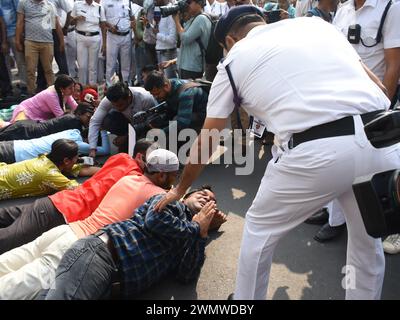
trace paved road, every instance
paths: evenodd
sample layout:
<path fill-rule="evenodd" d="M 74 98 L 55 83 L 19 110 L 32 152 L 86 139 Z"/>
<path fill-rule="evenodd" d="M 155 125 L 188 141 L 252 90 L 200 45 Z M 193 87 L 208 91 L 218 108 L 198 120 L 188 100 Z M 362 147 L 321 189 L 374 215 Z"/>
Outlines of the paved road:
<path fill-rule="evenodd" d="M 269 151 L 257 143 L 255 152 L 256 160 L 254 173 L 248 176 L 234 176 L 234 165 L 209 165 L 198 180 L 195 186 L 205 183 L 212 184 L 218 198 L 218 206 L 225 212 L 229 214 L 229 221 L 222 226 L 218 232 L 211 234 L 209 243 L 206 250 L 207 258 L 198 281 L 191 285 L 180 285 L 172 279 L 167 279 L 139 297 L 143 299 L 225 299 L 234 289 L 236 270 L 243 224 L 243 218 L 255 195 L 267 162 L 270 158 Z M 346 238 L 345 234 L 333 243 L 321 244 L 312 239 L 319 227 L 305 224 L 301 224 L 284 238 L 277 246 L 273 261 L 268 298 L 280 300 L 293 299 L 344 299 L 344 291 L 341 287 L 341 281 L 344 275 L 340 272 L 345 264 Z M 386 256 L 386 274 L 382 297 L 384 299 L 400 299 L 400 255 L 395 256 Z M 18 199 L 20 200 L 4 201 L 0 202 L 0 206 L 9 205 L 31 201 L 30 199 Z"/>

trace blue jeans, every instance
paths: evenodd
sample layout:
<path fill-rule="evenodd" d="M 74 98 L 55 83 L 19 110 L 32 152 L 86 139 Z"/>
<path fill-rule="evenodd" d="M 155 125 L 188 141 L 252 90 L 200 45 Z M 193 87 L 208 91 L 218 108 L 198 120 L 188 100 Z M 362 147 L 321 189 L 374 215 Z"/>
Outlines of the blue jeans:
<path fill-rule="evenodd" d="M 110 298 L 112 281 L 117 269 L 111 254 L 106 245 L 101 239 L 93 235 L 79 240 L 65 253 L 56 272 L 56 277 L 55 286 L 50 290 L 45 298 L 47 300 L 84 300 L 105 299 Z"/>

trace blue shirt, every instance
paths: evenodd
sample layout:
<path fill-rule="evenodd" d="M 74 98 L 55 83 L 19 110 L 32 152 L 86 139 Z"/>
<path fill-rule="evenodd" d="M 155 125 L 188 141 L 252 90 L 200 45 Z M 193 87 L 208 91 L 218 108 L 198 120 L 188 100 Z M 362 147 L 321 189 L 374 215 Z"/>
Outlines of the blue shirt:
<path fill-rule="evenodd" d="M 51 146 L 53 142 L 59 139 L 68 139 L 74 141 L 78 144 L 80 154 L 89 154 L 90 148 L 88 143 L 84 143 L 80 132 L 78 129 L 70 129 L 46 136 L 39 138 L 28 140 L 14 140 L 14 151 L 16 162 L 18 162 L 34 158 L 41 154 L 48 154 L 51 150 Z M 109 154 L 110 150 L 110 145 L 107 133 L 106 131 L 102 131 L 102 147 L 99 147 L 97 153 L 98 155 L 102 155 Z"/>
<path fill-rule="evenodd" d="M 267 11 L 279 10 L 279 4 L 275 3 L 268 2 L 270 3 L 266 3 L 264 7 L 264 10 Z M 294 6 L 293 8 L 293 5 L 289 5 L 288 9 L 287 10 L 289 17 L 290 18 L 295 18 L 296 14 L 296 10 Z"/>
<path fill-rule="evenodd" d="M 7 37 L 11 37 L 15 36 L 16 25 L 17 19 L 17 9 L 19 0 L 0 0 L 0 6 L 3 11 L 3 18 L 4 18 L 7 29 Z"/>
<path fill-rule="evenodd" d="M 125 221 L 111 224 L 104 228 L 114 245 L 119 262 L 119 269 L 121 277 L 121 288 L 124 296 L 129 297 L 145 290 L 171 272 L 175 274 L 178 280 L 185 282 L 191 281 L 197 278 L 205 259 L 205 249 L 206 239 L 199 237 L 200 226 L 195 222 L 191 222 L 193 214 L 182 202 L 175 201 L 168 205 L 160 212 L 155 212 L 154 207 L 163 195 L 156 195 L 136 210 L 133 217 Z"/>

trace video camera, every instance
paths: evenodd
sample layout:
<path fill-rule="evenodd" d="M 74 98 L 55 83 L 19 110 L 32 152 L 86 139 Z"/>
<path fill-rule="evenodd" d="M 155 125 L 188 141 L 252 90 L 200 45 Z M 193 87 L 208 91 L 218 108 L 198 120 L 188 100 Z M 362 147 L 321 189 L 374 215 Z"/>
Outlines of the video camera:
<path fill-rule="evenodd" d="M 268 24 L 272 23 L 277 22 L 281 20 L 280 13 L 282 12 L 279 10 L 272 10 L 268 11 L 263 11 L 264 16 Z"/>
<path fill-rule="evenodd" d="M 180 0 L 175 4 L 174 5 L 162 6 L 160 8 L 161 16 L 164 17 L 165 17 L 176 14 L 176 13 L 181 12 L 181 13 L 185 11 L 188 6 L 186 0 Z"/>
<path fill-rule="evenodd" d="M 140 111 L 136 113 L 133 117 L 132 122 L 133 127 L 135 130 L 138 137 L 144 134 L 149 130 L 153 128 L 162 128 L 168 126 L 168 116 L 167 112 L 168 106 L 166 102 L 163 102 L 145 111 Z"/>
<path fill-rule="evenodd" d="M 400 233 L 400 170 L 391 170 L 357 178 L 353 185 L 353 190 L 368 234 L 374 238 L 384 237 L 391 234 Z M 375 148 L 382 148 L 390 146 L 400 142 L 400 109 L 384 112 L 363 127 L 369 140 Z"/>

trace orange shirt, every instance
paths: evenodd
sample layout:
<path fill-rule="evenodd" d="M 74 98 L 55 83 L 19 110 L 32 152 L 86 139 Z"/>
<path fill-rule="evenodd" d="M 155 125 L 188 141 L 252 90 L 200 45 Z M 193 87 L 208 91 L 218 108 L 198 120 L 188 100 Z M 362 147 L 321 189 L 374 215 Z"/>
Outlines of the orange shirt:
<path fill-rule="evenodd" d="M 81 238 L 94 233 L 106 225 L 125 220 L 133 216 L 135 210 L 151 197 L 157 194 L 165 193 L 165 190 L 155 185 L 146 177 L 142 175 L 130 175 L 122 178 L 111 188 L 98 207 L 92 214 L 84 220 L 73 222 L 69 224 L 71 228 L 78 237 Z"/>
<path fill-rule="evenodd" d="M 112 186 L 123 177 L 129 174 L 142 175 L 142 170 L 134 159 L 126 153 L 120 153 L 109 158 L 98 172 L 74 190 L 65 190 L 49 196 L 54 205 L 64 216 L 68 223 L 79 220 L 82 220 L 91 215 L 96 209 Z"/>

